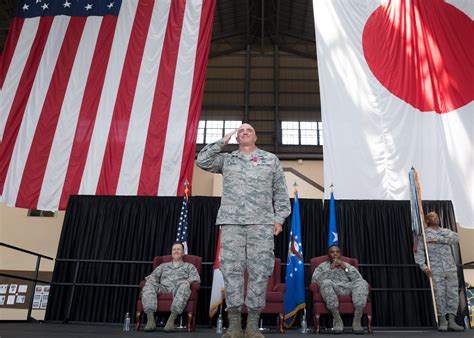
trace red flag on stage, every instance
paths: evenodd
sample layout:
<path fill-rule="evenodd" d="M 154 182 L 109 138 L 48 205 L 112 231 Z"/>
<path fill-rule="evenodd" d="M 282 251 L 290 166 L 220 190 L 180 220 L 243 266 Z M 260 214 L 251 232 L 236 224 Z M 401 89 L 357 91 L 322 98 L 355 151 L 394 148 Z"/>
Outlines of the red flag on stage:
<path fill-rule="evenodd" d="M 219 307 L 222 303 L 224 299 L 224 279 L 221 271 L 220 270 L 220 262 L 219 258 L 220 250 L 220 232 L 219 230 L 215 261 L 214 266 L 214 270 L 212 286 L 211 295 L 209 315 L 212 318 L 217 312 Z"/>

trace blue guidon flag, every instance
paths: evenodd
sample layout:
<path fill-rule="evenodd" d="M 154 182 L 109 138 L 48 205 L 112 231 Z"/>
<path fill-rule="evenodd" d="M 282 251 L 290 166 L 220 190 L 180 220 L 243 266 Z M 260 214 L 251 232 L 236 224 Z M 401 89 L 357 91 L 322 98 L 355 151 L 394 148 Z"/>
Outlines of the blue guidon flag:
<path fill-rule="evenodd" d="M 332 193 L 331 191 L 330 201 L 329 212 L 329 225 L 328 240 L 327 242 L 328 248 L 332 246 L 339 246 L 339 242 L 338 235 L 336 219 L 335 200 L 333 191 Z"/>
<path fill-rule="evenodd" d="M 284 325 L 289 328 L 293 323 L 299 310 L 305 309 L 305 297 L 304 274 L 304 266 L 301 231 L 301 223 L 299 206 L 298 193 L 296 192 L 293 205 L 291 227 L 287 260 L 286 277 L 286 289 L 284 297 Z"/>
<path fill-rule="evenodd" d="M 415 254 L 417 250 L 418 242 L 421 238 L 422 241 L 423 229 L 423 222 L 422 217 L 423 210 L 422 205 L 418 204 L 421 200 L 421 196 L 419 196 L 419 187 L 418 176 L 416 170 L 412 167 L 409 173 L 410 195 L 411 222 L 412 227 L 413 239 L 413 253 Z"/>
<path fill-rule="evenodd" d="M 197 133 L 216 0 L 17 0 L 17 6 L 0 61 L 0 201 L 15 207 L 46 210 L 65 209 L 70 195 L 82 194 L 97 195 L 183 196 L 185 177 L 192 177 Z"/>

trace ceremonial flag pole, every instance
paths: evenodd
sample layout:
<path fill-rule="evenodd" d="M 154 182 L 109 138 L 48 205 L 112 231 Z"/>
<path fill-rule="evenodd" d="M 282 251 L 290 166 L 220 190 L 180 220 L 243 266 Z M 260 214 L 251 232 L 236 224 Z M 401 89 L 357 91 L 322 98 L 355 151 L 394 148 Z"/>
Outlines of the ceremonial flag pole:
<path fill-rule="evenodd" d="M 413 240 L 413 251 L 415 255 L 417 248 L 417 243 L 421 234 L 424 246 L 424 251 L 426 262 L 427 267 L 431 270 L 431 268 L 426 239 L 425 230 L 426 225 L 424 215 L 422 204 L 421 192 L 421 188 L 419 182 L 418 175 L 415 169 L 412 167 L 409 173 L 410 188 L 411 196 L 410 203 L 411 201 L 411 207 L 412 229 L 414 237 Z M 429 276 L 430 287 L 431 291 L 432 301 L 435 318 L 436 323 L 438 324 L 438 314 L 435 295 L 433 281 L 432 276 Z"/>
<path fill-rule="evenodd" d="M 185 188 L 184 191 L 185 195 L 183 198 L 182 206 L 179 217 L 179 221 L 177 227 L 176 242 L 182 243 L 184 248 L 184 254 L 187 255 L 188 253 L 188 245 L 187 241 L 188 237 L 188 227 L 189 223 L 188 218 L 188 212 L 189 190 L 189 181 L 186 179 L 184 183 Z M 183 317 L 181 313 L 180 318 L 180 325 L 176 328 L 182 329 L 187 328 L 183 324 Z"/>

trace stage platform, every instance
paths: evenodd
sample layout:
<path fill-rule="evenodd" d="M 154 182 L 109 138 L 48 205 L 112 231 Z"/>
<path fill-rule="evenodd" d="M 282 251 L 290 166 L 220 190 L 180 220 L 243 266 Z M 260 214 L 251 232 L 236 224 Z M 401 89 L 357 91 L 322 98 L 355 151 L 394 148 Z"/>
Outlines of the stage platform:
<path fill-rule="evenodd" d="M 160 327 L 156 332 L 148 333 L 141 331 L 137 332 L 135 331 L 123 332 L 121 325 L 101 325 L 79 324 L 34 323 L 0 323 L 0 338 L 46 337 L 51 338 L 74 337 L 82 338 L 117 337 L 152 337 L 159 336 L 173 338 L 187 338 L 196 337 L 203 338 L 207 337 L 216 338 L 221 337 L 215 331 L 205 327 L 198 327 L 196 331 L 192 333 L 182 332 L 165 333 Z M 441 333 L 434 330 L 388 331 L 375 329 L 372 336 L 381 337 L 431 337 L 435 336 L 440 337 L 473 337 L 474 329 L 460 333 Z M 274 338 L 280 337 L 293 338 L 306 336 L 317 337 L 312 334 L 302 335 L 299 331 L 293 330 L 289 330 L 284 334 L 278 334 L 274 332 L 265 333 L 265 337 Z M 336 335 L 339 337 L 355 337 L 348 328 L 346 333 L 341 335 Z M 326 336 L 330 333 L 321 333 L 321 336 Z"/>

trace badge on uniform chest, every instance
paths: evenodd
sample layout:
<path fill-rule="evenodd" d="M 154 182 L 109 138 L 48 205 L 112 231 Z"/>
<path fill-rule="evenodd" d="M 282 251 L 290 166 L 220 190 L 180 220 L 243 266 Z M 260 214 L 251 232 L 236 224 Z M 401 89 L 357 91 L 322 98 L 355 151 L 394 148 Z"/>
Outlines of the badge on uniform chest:
<path fill-rule="evenodd" d="M 271 166 L 271 164 L 267 162 L 267 160 L 265 158 L 259 157 L 255 155 L 250 159 L 250 163 L 254 166 Z"/>
<path fill-rule="evenodd" d="M 260 157 L 256 155 L 254 155 L 251 157 L 246 159 L 242 158 L 241 157 L 240 161 L 236 158 L 232 158 L 228 163 L 228 165 L 232 166 L 233 165 L 237 165 L 239 161 L 240 162 L 242 166 L 242 164 L 247 163 L 251 165 L 252 167 L 265 166 L 271 166 L 271 164 L 267 162 L 268 161 L 264 158 Z M 243 160 L 244 163 L 241 162 Z"/>

